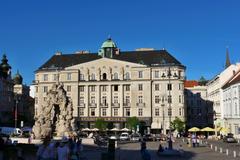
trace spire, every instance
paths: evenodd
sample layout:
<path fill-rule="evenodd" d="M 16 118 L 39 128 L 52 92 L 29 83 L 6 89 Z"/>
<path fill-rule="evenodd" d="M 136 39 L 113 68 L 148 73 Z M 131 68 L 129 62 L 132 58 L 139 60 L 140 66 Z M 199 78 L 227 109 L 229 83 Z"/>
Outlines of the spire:
<path fill-rule="evenodd" d="M 225 68 L 227 68 L 231 65 L 229 55 L 228 46 L 226 49 L 226 57 Z"/>

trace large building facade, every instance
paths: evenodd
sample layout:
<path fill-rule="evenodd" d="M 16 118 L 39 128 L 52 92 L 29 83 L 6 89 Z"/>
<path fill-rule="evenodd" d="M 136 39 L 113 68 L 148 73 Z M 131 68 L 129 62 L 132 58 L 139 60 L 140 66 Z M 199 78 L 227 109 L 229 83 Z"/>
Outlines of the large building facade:
<path fill-rule="evenodd" d="M 185 84 L 185 96 L 187 112 L 187 128 L 197 127 L 201 128 L 208 127 L 213 127 L 213 111 L 212 104 L 211 102 L 207 100 L 207 86 L 203 84 L 200 85 L 198 81 L 185 81 L 184 86 Z"/>
<path fill-rule="evenodd" d="M 240 138 L 240 70 L 232 76 L 222 88 L 223 90 L 223 111 L 224 109 L 223 115 L 224 123 L 223 127 L 227 129 L 229 131 L 227 132 L 233 133 L 236 137 Z"/>
<path fill-rule="evenodd" d="M 46 98 L 47 93 L 54 83 L 62 83 L 68 95 L 71 99 L 74 107 L 73 114 L 79 127 L 94 127 L 94 123 L 98 118 L 102 118 L 106 121 L 114 123 L 115 127 L 120 128 L 124 127 L 128 117 L 136 117 L 150 128 L 162 130 L 165 134 L 169 128 L 169 121 L 174 119 L 174 117 L 178 117 L 184 120 L 185 118 L 184 92 L 185 66 L 183 65 L 165 50 L 141 49 L 136 51 L 120 52 L 115 43 L 111 39 L 107 39 L 102 45 L 98 53 L 78 52 L 74 54 L 65 54 L 57 53 L 53 56 L 35 72 L 35 114 L 38 114 L 42 111 L 38 109 Z"/>

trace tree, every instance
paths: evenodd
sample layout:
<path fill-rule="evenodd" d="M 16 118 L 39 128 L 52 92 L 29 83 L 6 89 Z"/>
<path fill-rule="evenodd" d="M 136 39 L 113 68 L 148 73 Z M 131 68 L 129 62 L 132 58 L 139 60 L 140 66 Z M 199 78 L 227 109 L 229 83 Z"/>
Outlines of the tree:
<path fill-rule="evenodd" d="M 105 120 L 101 118 L 98 118 L 95 122 L 95 127 L 99 129 L 99 131 L 101 131 L 105 130 L 107 126 L 107 122 L 103 121 Z"/>
<path fill-rule="evenodd" d="M 139 121 L 137 117 L 129 117 L 128 119 L 127 117 L 127 122 L 126 123 L 128 128 L 132 130 L 136 131 L 137 127 L 138 124 L 139 126 Z"/>
<path fill-rule="evenodd" d="M 180 119 L 181 118 L 176 117 L 174 121 L 171 122 L 171 128 L 178 131 L 179 132 L 181 132 L 185 130 L 185 122 Z"/>

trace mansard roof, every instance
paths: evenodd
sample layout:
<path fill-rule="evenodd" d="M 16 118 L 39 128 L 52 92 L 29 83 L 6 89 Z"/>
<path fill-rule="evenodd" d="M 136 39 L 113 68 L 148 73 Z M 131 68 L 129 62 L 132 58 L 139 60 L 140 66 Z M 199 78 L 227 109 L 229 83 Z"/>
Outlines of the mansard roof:
<path fill-rule="evenodd" d="M 113 59 L 130 62 L 134 63 L 143 64 L 149 66 L 156 66 L 171 65 L 175 65 L 185 67 L 184 65 L 183 65 L 175 58 L 169 53 L 165 50 L 148 50 L 146 51 L 128 51 L 122 52 L 121 51 L 119 55 L 115 55 L 111 58 Z M 83 63 L 88 62 L 102 58 L 101 56 L 100 56 L 96 53 L 86 53 L 84 54 L 68 54 L 56 55 L 52 56 L 49 60 L 40 67 L 39 66 L 38 70 L 53 69 L 63 69 L 63 68 Z"/>

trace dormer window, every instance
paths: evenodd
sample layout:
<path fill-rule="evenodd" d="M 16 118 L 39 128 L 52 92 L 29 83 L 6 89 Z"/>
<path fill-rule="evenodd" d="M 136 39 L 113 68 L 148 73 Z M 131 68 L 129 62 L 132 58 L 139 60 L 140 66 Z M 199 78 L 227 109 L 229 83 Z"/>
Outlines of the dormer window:
<path fill-rule="evenodd" d="M 125 75 L 125 79 L 128 80 L 130 79 L 130 75 L 128 71 Z"/>
<path fill-rule="evenodd" d="M 107 80 L 107 74 L 105 73 L 103 73 L 102 78 L 102 80 Z"/>
<path fill-rule="evenodd" d="M 95 74 L 91 74 L 90 79 L 91 80 L 95 80 Z"/>
<path fill-rule="evenodd" d="M 117 80 L 118 78 L 118 73 L 114 73 L 113 78 L 113 79 Z"/>

